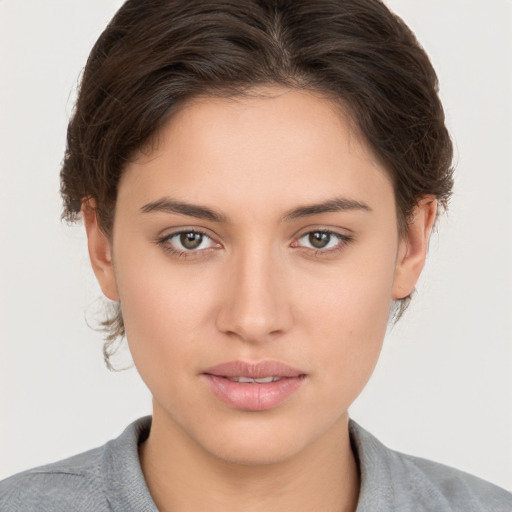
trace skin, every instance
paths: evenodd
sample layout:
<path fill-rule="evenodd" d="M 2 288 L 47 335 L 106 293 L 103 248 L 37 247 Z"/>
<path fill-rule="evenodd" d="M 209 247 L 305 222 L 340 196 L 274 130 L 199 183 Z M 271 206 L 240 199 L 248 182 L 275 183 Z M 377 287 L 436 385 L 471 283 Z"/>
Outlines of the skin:
<path fill-rule="evenodd" d="M 347 410 L 369 380 L 381 350 L 392 302 L 412 292 L 424 263 L 436 207 L 433 196 L 420 201 L 404 237 L 398 235 L 393 188 L 387 173 L 347 119 L 331 102 L 312 93 L 268 87 L 258 95 L 236 99 L 198 98 L 174 115 L 161 132 L 156 146 L 135 156 L 120 180 L 112 240 L 107 239 L 97 224 L 93 201 L 84 202 L 83 213 L 93 268 L 106 297 L 121 302 L 128 341 L 136 367 L 152 393 L 154 410 L 151 435 L 140 447 L 141 466 L 159 511 L 234 510 L 355 511 L 360 478 L 349 443 Z M 258 412 L 235 409 L 215 398 L 201 373 L 212 365 L 235 360 L 254 362 L 276 359 L 308 374 L 298 390 L 276 408 Z M 156 210 L 145 212 L 141 208 L 164 198 L 207 207 L 226 217 L 220 221 Z M 294 209 L 341 198 L 367 206 L 290 218 L 285 215 Z M 185 250 L 175 232 L 197 230 L 207 234 L 199 248 L 180 255 L 170 251 Z M 327 248 L 313 248 L 309 232 L 332 231 Z"/>

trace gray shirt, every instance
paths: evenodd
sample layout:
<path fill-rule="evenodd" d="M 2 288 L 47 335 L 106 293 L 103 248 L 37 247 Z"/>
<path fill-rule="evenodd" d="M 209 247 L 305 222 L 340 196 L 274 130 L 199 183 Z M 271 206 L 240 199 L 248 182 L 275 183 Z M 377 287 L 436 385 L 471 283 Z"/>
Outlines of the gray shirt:
<path fill-rule="evenodd" d="M 0 482 L 0 512 L 158 512 L 145 483 L 138 456 L 138 445 L 148 437 L 152 417 L 145 417 L 134 422 L 117 438 L 100 447 L 59 462 L 20 473 Z M 452 468 L 426 460 L 399 453 L 389 449 L 351 420 L 350 425 L 351 442 L 360 467 L 361 486 L 357 512 L 454 512 L 512 512 L 512 494 L 487 482 Z"/>

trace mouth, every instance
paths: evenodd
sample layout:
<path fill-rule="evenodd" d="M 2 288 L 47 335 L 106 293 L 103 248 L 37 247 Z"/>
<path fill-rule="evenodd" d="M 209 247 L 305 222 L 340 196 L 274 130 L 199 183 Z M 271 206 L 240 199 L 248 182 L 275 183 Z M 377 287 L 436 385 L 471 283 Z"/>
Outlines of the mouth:
<path fill-rule="evenodd" d="M 253 384 L 251 383 L 263 384 L 278 381 L 287 377 L 282 377 L 272 376 L 260 378 L 254 378 L 242 376 L 238 376 L 234 377 L 224 377 L 229 380 L 235 382 L 244 383 L 248 383 Z"/>
<path fill-rule="evenodd" d="M 204 374 L 231 379 L 235 379 L 244 378 L 250 380 L 247 382 L 258 381 L 264 379 L 271 379 L 294 378 L 307 374 L 303 371 L 281 362 L 269 360 L 256 363 L 250 363 L 238 360 L 219 364 L 204 371 Z"/>
<path fill-rule="evenodd" d="M 306 372 L 277 361 L 263 361 L 255 364 L 247 363 L 243 361 L 233 361 L 218 365 L 208 369 L 202 373 L 215 397 L 234 409 L 249 411 L 261 411 L 275 408 L 284 402 L 299 389 L 307 376 Z"/>

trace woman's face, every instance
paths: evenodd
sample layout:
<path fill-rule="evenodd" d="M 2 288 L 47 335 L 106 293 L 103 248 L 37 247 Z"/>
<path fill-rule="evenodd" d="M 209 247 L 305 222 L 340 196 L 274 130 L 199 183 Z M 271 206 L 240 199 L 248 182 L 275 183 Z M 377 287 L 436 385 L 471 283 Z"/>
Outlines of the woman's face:
<path fill-rule="evenodd" d="M 98 277 L 106 294 L 121 302 L 128 341 L 137 369 L 154 396 L 155 419 L 207 452 L 222 459 L 252 463 L 285 460 L 340 428 L 346 428 L 347 410 L 369 379 L 381 350 L 392 299 L 409 293 L 400 265 L 408 257 L 404 242 L 399 241 L 393 189 L 388 176 L 345 117 L 326 100 L 305 92 L 270 87 L 264 96 L 234 99 L 204 98 L 191 102 L 169 121 L 154 149 L 138 156 L 127 167 L 119 186 L 112 245 L 113 273 L 108 268 Z"/>

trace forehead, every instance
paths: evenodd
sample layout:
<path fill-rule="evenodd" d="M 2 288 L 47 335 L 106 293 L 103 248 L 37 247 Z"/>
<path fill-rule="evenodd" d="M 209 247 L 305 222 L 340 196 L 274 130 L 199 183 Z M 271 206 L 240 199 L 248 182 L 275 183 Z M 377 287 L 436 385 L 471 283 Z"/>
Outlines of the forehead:
<path fill-rule="evenodd" d="M 247 206 L 261 207 L 262 199 L 269 205 L 274 203 L 318 201 L 328 196 L 350 194 L 354 196 L 390 192 L 391 184 L 388 176 L 356 129 L 351 119 L 338 104 L 315 93 L 274 87 L 259 90 L 248 96 L 229 98 L 201 97 L 191 100 L 175 113 L 159 133 L 152 146 L 139 153 L 127 166 L 120 184 L 120 191 L 127 187 L 149 202 L 165 191 L 171 195 L 184 194 L 186 199 L 229 203 L 233 196 L 244 197 Z"/>

